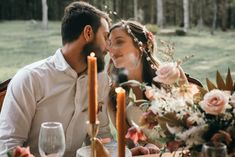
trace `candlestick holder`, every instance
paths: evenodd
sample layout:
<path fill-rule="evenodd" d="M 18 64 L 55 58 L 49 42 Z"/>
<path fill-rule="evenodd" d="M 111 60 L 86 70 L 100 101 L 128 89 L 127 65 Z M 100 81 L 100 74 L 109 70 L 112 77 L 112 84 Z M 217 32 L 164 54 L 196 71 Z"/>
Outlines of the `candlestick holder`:
<path fill-rule="evenodd" d="M 88 127 L 89 125 L 88 129 L 88 133 L 90 137 L 91 143 L 91 157 L 97 157 L 96 152 L 96 138 L 99 128 L 99 126 L 100 122 L 98 121 L 94 122 L 96 123 L 91 123 L 88 121 L 87 120 Z"/>

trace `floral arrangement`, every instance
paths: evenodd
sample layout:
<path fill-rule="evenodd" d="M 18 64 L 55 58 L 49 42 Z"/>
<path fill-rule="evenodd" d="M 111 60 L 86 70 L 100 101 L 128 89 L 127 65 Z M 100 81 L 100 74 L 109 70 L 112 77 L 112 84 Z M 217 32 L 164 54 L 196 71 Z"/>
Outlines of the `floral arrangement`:
<path fill-rule="evenodd" d="M 8 157 L 34 157 L 30 152 L 29 147 L 26 147 L 28 148 L 18 146 L 12 151 L 14 152 L 8 152 Z"/>
<path fill-rule="evenodd" d="M 131 128 L 126 137 L 135 140 L 135 144 L 139 140 L 147 138 L 150 142 L 163 144 L 164 151 L 166 149 L 172 152 L 177 150 L 180 148 L 184 148 L 193 151 L 200 151 L 202 144 L 209 141 L 216 142 L 222 142 L 226 144 L 229 152 L 232 152 L 235 147 L 235 84 L 233 80 L 229 68 L 225 81 L 219 72 L 217 72 L 216 79 L 216 84 L 214 84 L 207 78 L 207 89 L 182 81 L 182 70 L 177 63 L 167 63 L 160 66 L 157 72 L 157 76 L 153 80 L 162 84 L 162 88 L 160 89 L 154 86 L 148 86 L 145 84 L 132 80 L 123 84 L 139 85 L 140 88 L 145 91 L 145 94 L 148 100 L 137 100 L 131 91 L 130 94 L 130 99 L 134 102 L 141 102 L 143 103 L 139 106 L 144 112 L 141 119 L 141 126 L 134 126 L 135 129 Z"/>

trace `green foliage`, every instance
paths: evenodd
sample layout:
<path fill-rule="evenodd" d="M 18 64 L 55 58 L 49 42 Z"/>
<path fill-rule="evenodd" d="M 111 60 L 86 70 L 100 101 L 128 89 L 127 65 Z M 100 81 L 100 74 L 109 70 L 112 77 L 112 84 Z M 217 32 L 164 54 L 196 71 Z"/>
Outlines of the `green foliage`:
<path fill-rule="evenodd" d="M 145 25 L 148 30 L 154 34 L 156 34 L 157 33 L 159 29 L 157 25 L 153 24 L 147 24 Z"/>
<path fill-rule="evenodd" d="M 41 0 L 0 0 L 0 20 L 27 20 L 32 19 L 41 20 L 42 16 L 42 4 Z M 211 27 L 212 24 L 214 7 L 215 0 L 191 0 L 189 2 L 190 22 L 190 26 L 197 26 L 201 27 L 203 26 Z M 118 13 L 118 17 L 112 17 L 116 20 L 121 18 L 124 19 L 129 19 L 135 17 L 134 12 L 134 5 L 133 0 L 117 0 L 113 1 L 107 0 L 85 0 L 89 3 L 104 11 L 115 11 Z M 183 26 L 184 13 L 182 0 L 163 0 L 164 22 L 164 26 Z M 218 9 L 217 18 L 217 27 L 222 28 L 226 25 L 227 29 L 231 29 L 235 28 L 235 22 L 234 18 L 235 12 L 235 0 L 231 0 L 225 1 L 225 0 L 216 1 Z M 152 0 L 150 1 L 137 1 L 138 10 L 136 16 L 140 22 L 144 23 L 148 23 L 157 24 L 157 1 Z M 61 20 L 63 13 L 65 7 L 71 2 L 76 0 L 47 0 L 48 10 L 48 16 L 49 20 Z"/>
<path fill-rule="evenodd" d="M 226 76 L 228 67 L 230 67 L 232 77 L 235 78 L 235 57 L 234 53 L 235 47 L 234 43 L 235 43 L 235 31 L 229 31 L 225 33 L 220 31 L 216 31 L 214 36 L 211 35 L 209 30 L 207 31 L 199 31 L 195 29 L 192 29 L 187 32 L 187 36 L 182 37 L 178 36 L 171 36 L 157 35 L 157 39 L 158 47 L 161 48 L 160 40 L 169 41 L 175 43 L 175 58 L 182 58 L 186 56 L 194 56 L 182 65 L 182 67 L 186 73 L 190 74 L 190 76 L 200 80 L 205 86 L 206 84 L 205 78 L 209 78 L 211 81 L 215 82 L 215 71 L 220 71 L 222 76 Z M 160 54 L 156 54 L 157 58 Z"/>
<path fill-rule="evenodd" d="M 175 33 L 177 34 L 175 35 L 181 36 L 185 36 L 186 34 L 186 32 L 182 29 L 176 29 Z"/>
<path fill-rule="evenodd" d="M 11 77 L 22 67 L 33 62 L 47 57 L 54 54 L 57 48 L 61 47 L 60 26 L 60 22 L 49 22 L 48 30 L 41 29 L 41 22 L 30 20 L 32 21 L 10 21 L 0 22 L 0 82 Z M 235 31 L 229 31 L 225 33 L 217 31 L 214 36 L 211 36 L 209 31 L 204 31 L 190 30 L 186 37 L 174 36 L 165 36 L 157 35 L 156 38 L 158 43 L 158 47 L 160 47 L 160 40 L 170 41 L 175 43 L 175 58 L 182 58 L 185 56 L 195 55 L 181 67 L 191 76 L 204 81 L 203 84 L 206 84 L 205 78 L 212 78 L 211 81 L 215 82 L 215 71 L 219 70 L 222 76 L 225 76 L 229 66 L 231 69 L 231 76 L 235 79 L 235 57 L 234 53 L 235 47 Z"/>
<path fill-rule="evenodd" d="M 41 23 L 36 21 L 12 21 L 8 22 L 0 22 L 0 37 L 1 35 L 0 42 L 0 82 L 14 76 L 14 75 L 19 69 L 28 64 L 38 60 L 43 59 L 52 55 L 53 55 L 57 48 L 61 47 L 60 26 L 60 22 L 49 22 L 49 26 L 48 30 L 41 29 Z"/>

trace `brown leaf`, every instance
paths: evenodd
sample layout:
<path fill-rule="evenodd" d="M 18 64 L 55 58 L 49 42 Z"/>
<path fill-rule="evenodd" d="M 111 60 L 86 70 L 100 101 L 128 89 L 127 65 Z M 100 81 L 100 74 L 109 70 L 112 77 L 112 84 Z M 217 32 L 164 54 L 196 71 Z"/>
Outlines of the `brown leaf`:
<path fill-rule="evenodd" d="M 209 91 L 214 90 L 212 89 L 217 89 L 217 87 L 207 78 L 206 77 L 207 86 Z"/>
<path fill-rule="evenodd" d="M 233 81 L 230 71 L 229 67 L 228 70 L 226 78 L 226 90 L 232 91 L 233 89 Z"/>
<path fill-rule="evenodd" d="M 226 88 L 225 83 L 220 73 L 217 71 L 216 78 L 217 85 L 218 89 L 223 90 L 227 89 Z"/>
<path fill-rule="evenodd" d="M 200 93 L 204 95 L 208 92 L 204 87 L 198 87 L 200 86 L 196 87 L 199 89 L 199 93 Z"/>
<path fill-rule="evenodd" d="M 170 136 L 170 133 L 167 128 L 166 126 L 166 122 L 164 121 L 159 120 L 158 123 L 160 126 L 162 130 L 166 131 L 165 135 L 166 134 L 169 134 Z"/>

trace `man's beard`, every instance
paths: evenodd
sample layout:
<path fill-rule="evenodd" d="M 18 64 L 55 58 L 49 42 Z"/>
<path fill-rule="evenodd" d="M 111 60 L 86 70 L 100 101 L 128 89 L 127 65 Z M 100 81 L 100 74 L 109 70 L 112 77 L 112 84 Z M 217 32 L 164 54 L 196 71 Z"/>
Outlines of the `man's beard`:
<path fill-rule="evenodd" d="M 88 65 L 87 60 L 87 56 L 89 56 L 91 52 L 94 52 L 97 59 L 97 69 L 98 73 L 103 71 L 104 69 L 105 64 L 104 57 L 104 51 L 103 53 L 101 49 L 95 42 L 95 40 L 92 41 L 88 43 L 84 46 L 82 51 L 81 52 L 85 57 L 85 61 Z"/>

